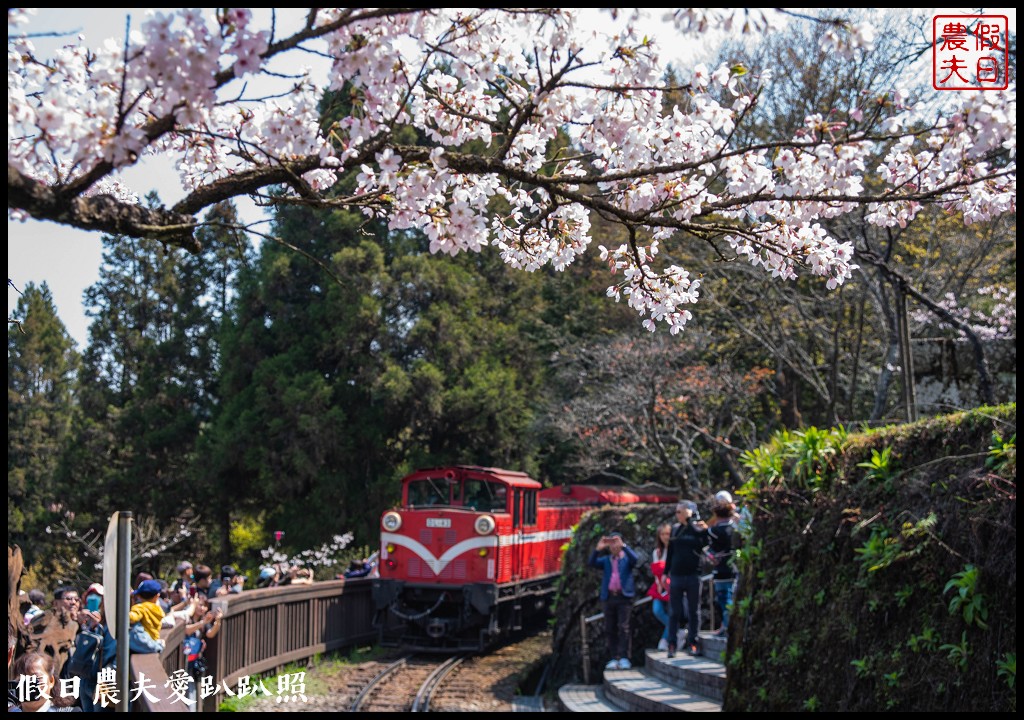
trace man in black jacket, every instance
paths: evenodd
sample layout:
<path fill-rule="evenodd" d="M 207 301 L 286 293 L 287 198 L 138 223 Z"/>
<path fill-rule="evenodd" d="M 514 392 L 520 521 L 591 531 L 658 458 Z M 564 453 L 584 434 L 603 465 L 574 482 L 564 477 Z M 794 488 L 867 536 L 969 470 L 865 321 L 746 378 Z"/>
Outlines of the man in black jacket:
<path fill-rule="evenodd" d="M 666 556 L 666 571 L 670 578 L 670 613 L 668 658 L 674 657 L 676 649 L 675 643 L 685 600 L 688 618 L 685 648 L 688 654 L 694 655 L 698 653 L 697 640 L 700 624 L 700 568 L 703 552 L 709 541 L 707 525 L 700 520 L 696 503 L 686 500 L 677 504 L 676 513 L 678 524 L 674 526 Z"/>

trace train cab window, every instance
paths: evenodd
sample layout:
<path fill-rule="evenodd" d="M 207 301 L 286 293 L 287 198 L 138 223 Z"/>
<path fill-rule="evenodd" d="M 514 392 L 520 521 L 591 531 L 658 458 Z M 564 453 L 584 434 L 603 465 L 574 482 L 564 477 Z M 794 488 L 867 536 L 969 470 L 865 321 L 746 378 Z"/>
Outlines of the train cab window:
<path fill-rule="evenodd" d="M 525 490 L 523 500 L 523 525 L 528 526 L 535 525 L 537 521 L 537 492 L 532 490 Z"/>
<path fill-rule="evenodd" d="M 513 516 L 512 521 L 513 527 L 517 528 L 521 527 L 521 491 L 515 488 L 513 496 L 513 505 L 512 512 Z"/>
<path fill-rule="evenodd" d="M 439 505 L 447 505 L 451 503 L 450 498 L 452 481 L 446 478 L 427 479 L 410 482 L 408 486 L 408 504 L 412 507 L 419 507 Z"/>
<path fill-rule="evenodd" d="M 464 482 L 463 493 L 463 505 L 479 511 L 490 512 L 506 512 L 507 488 L 503 484 L 474 479 L 469 479 Z"/>

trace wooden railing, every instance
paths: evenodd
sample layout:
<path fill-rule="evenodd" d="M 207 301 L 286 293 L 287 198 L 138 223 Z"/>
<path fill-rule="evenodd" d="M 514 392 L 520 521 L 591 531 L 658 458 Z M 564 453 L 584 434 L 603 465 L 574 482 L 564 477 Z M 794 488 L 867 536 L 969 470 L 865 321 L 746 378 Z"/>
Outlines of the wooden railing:
<path fill-rule="evenodd" d="M 205 652 L 209 675 L 221 686 L 225 683 L 234 688 L 241 677 L 282 670 L 287 664 L 310 658 L 316 655 L 373 641 L 378 636 L 372 625 L 373 611 L 370 579 L 330 581 L 253 590 L 214 598 L 210 604 L 224 613 L 221 628 L 215 638 L 208 640 Z M 180 623 L 174 628 L 163 631 L 166 647 L 157 663 L 156 656 L 132 656 L 132 682 L 137 681 L 140 670 L 157 686 L 156 701 L 150 702 L 143 695 L 135 708 L 142 711 L 180 711 L 186 709 L 181 702 L 171 702 L 174 696 L 164 685 L 174 670 L 185 669 L 185 660 L 181 645 L 184 635 L 184 625 Z M 226 697 L 222 692 L 203 702 L 197 699 L 203 710 L 212 710 Z"/>

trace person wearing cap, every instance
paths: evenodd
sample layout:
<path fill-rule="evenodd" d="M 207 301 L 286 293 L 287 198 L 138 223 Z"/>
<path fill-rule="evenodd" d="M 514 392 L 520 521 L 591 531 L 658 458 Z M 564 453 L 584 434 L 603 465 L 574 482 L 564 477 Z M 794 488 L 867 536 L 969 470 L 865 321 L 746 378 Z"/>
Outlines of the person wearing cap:
<path fill-rule="evenodd" d="M 103 586 L 99 583 L 92 583 L 82 595 L 82 608 L 79 612 L 79 623 L 88 629 L 92 629 L 99 625 L 102 621 L 100 610 L 105 591 Z"/>
<path fill-rule="evenodd" d="M 676 505 L 676 516 L 678 523 L 674 526 L 666 555 L 666 566 L 669 576 L 670 604 L 669 643 L 667 651 L 667 658 L 675 657 L 678 628 L 684 611 L 684 600 L 687 617 L 687 633 L 685 643 L 686 653 L 693 655 L 698 654 L 697 640 L 700 624 L 700 565 L 704 550 L 709 541 L 707 524 L 700 520 L 697 504 L 685 499 Z"/>
<path fill-rule="evenodd" d="M 112 666 L 115 662 L 117 645 L 104 618 L 102 604 L 105 594 L 105 587 L 99 583 L 92 583 L 82 595 L 83 607 L 79 614 L 80 627 L 75 644 L 75 650 L 66 669 L 63 674 L 79 678 L 80 686 L 79 699 L 83 711 L 88 712 L 96 711 L 96 691 L 98 674 L 101 669 Z M 98 653 L 92 654 L 96 644 L 101 646 Z M 93 658 L 90 663 L 87 658 Z"/>
<path fill-rule="evenodd" d="M 135 591 L 134 596 L 136 601 L 129 610 L 129 620 L 132 625 L 140 624 L 150 638 L 155 641 L 160 641 L 160 630 L 164 613 L 156 600 L 160 593 L 161 587 L 158 581 L 151 579 L 143 581 Z"/>
<path fill-rule="evenodd" d="M 730 493 L 723 490 L 716 493 L 712 513 L 713 517 L 709 529 L 710 548 L 715 560 L 713 575 L 715 602 L 721 616 L 721 625 L 714 635 L 726 636 L 728 627 L 728 614 L 732 599 L 736 576 L 733 551 L 738 517 Z"/>
<path fill-rule="evenodd" d="M 170 590 L 179 592 L 182 598 L 187 598 L 189 595 L 189 589 L 193 580 L 193 566 L 191 562 L 187 561 L 182 561 L 177 566 L 176 571 L 179 577 L 170 585 Z"/>
<path fill-rule="evenodd" d="M 630 621 L 633 600 L 637 592 L 632 572 L 638 564 L 638 555 L 624 542 L 621 533 L 614 532 L 599 540 L 588 562 L 588 566 L 602 570 L 600 597 L 603 602 L 609 653 L 611 657 L 605 669 L 630 669 L 631 644 Z"/>
<path fill-rule="evenodd" d="M 212 581 L 207 592 L 207 598 L 225 595 L 231 592 L 241 592 L 245 577 L 239 574 L 237 570 L 231 565 L 222 566 L 219 580 Z"/>
<path fill-rule="evenodd" d="M 272 566 L 262 567 L 256 582 L 258 588 L 265 588 L 275 586 L 277 582 L 278 573 L 275 567 Z"/>

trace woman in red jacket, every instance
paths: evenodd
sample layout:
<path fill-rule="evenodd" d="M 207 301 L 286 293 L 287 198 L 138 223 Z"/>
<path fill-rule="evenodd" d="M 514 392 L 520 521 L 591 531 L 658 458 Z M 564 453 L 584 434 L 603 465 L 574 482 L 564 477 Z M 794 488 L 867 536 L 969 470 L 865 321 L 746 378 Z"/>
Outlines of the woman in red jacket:
<path fill-rule="evenodd" d="M 658 650 L 667 650 L 669 642 L 668 628 L 670 619 L 669 590 L 669 578 L 665 572 L 666 568 L 665 562 L 672 526 L 668 521 L 658 526 L 656 531 L 655 546 L 652 555 L 650 569 L 655 579 L 647 593 L 652 599 L 652 607 L 654 615 L 664 626 L 664 632 L 658 644 Z"/>

